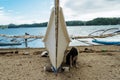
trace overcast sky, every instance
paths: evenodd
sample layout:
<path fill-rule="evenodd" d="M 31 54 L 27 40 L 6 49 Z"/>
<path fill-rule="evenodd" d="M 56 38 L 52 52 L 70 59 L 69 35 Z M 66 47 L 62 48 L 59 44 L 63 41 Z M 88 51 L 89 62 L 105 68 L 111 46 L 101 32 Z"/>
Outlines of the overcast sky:
<path fill-rule="evenodd" d="M 0 24 L 8 24 L 12 23 L 16 24 L 39 23 L 48 21 L 50 16 L 51 9 L 54 5 L 54 0 L 0 0 Z M 65 20 L 83 20 L 85 21 L 93 19 L 99 17 L 120 17 L 120 0 L 60 0 L 60 5 L 62 6 L 65 18 Z"/>

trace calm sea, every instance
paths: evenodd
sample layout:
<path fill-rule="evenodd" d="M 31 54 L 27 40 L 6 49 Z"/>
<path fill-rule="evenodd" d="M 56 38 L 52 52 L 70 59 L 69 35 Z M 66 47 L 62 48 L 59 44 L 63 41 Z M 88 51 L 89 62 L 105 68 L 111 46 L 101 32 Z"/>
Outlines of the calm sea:
<path fill-rule="evenodd" d="M 70 36 L 86 36 L 95 31 L 103 29 L 115 28 L 119 28 L 120 30 L 120 25 L 109 25 L 105 26 L 69 26 L 67 27 L 68 33 Z M 4 29 L 0 29 L 0 34 L 13 35 L 25 35 L 23 34 L 27 33 L 31 35 L 40 35 L 44 36 L 46 32 L 47 27 L 38 27 L 34 28 L 14 28 Z M 42 39 L 28 39 L 28 47 L 36 48 L 43 47 L 44 47 L 44 42 L 43 44 Z M 80 41 L 87 41 L 91 42 L 92 39 L 86 39 L 88 40 L 84 39 L 80 39 L 79 41 L 77 40 L 72 40 L 72 41 L 69 46 L 73 46 L 86 45 L 86 46 L 90 44 L 87 44 Z M 22 42 L 22 45 L 18 46 L 0 46 L 0 48 L 24 48 L 25 46 L 24 39 L 17 39 L 17 41 Z M 108 40 L 113 40 L 118 41 L 120 40 L 120 36 L 117 36 L 113 37 L 105 38 Z M 7 42 L 13 39 L 2 37 L 0 37 L 0 42 Z M 110 32 L 112 31 L 111 29 Z M 97 34 L 99 34 L 98 32 Z"/>

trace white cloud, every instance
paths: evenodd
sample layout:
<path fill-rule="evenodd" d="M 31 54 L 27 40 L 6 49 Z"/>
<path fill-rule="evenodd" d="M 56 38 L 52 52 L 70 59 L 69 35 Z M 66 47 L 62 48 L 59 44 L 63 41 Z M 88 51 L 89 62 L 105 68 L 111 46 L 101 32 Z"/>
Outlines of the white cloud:
<path fill-rule="evenodd" d="M 80 19 L 85 20 L 89 20 L 93 19 L 97 17 L 109 17 L 107 18 L 112 17 L 120 17 L 120 13 L 119 15 L 120 12 L 118 11 L 109 11 L 105 12 L 99 12 L 87 14 L 81 15 L 82 16 L 78 15 L 77 18 L 78 16 L 80 21 Z M 113 16 L 113 14 L 114 14 L 114 15 Z"/>
<path fill-rule="evenodd" d="M 32 18 L 32 19 L 24 17 L 25 16 L 14 16 L 6 15 L 2 14 L 4 15 L 0 15 L 0 24 L 12 24 L 10 23 L 17 24 L 27 24 L 36 23 L 34 22 L 39 23 L 41 22 L 40 19 L 38 19 Z"/>
<path fill-rule="evenodd" d="M 97 17 L 120 17 L 120 0 L 60 0 L 60 4 L 63 9 L 65 20 L 90 20 Z M 47 14 L 52 12 L 42 12 L 46 14 L 43 14 L 41 12 L 41 15 L 37 14 L 36 13 L 30 16 L 31 15 L 26 15 L 22 14 L 19 12 L 15 12 L 12 10 L 5 10 L 5 8 L 4 7 L 0 7 L 0 24 L 8 24 L 12 23 L 17 24 L 21 24 L 34 23 L 34 22 L 38 23 L 48 21 L 49 19 L 50 14 Z M 54 4 L 53 0 L 50 0 L 51 4 L 50 10 L 48 11 L 51 11 L 51 7 L 55 6 L 54 5 Z M 36 16 L 33 16 L 34 15 Z"/>
<path fill-rule="evenodd" d="M 20 12 L 15 12 L 12 10 L 8 10 L 5 12 L 3 7 L 0 7 L 0 25 L 3 24 L 12 24 L 10 23 L 17 24 L 27 24 L 36 23 L 34 22 L 39 23 L 41 22 L 46 19 L 40 19 L 40 18 L 36 16 L 37 17 L 30 16 L 32 17 L 28 16 L 30 17 L 26 16 L 24 16 L 20 14 L 18 13 Z"/>
<path fill-rule="evenodd" d="M 3 11 L 4 7 L 0 7 L 0 15 L 3 15 Z"/>
<path fill-rule="evenodd" d="M 64 0 L 62 3 L 62 5 L 66 19 L 68 20 L 72 19 L 71 20 L 75 19 L 76 21 L 77 19 L 84 20 L 82 19 L 87 20 L 92 19 L 98 17 L 120 17 L 119 12 L 120 14 L 120 8 L 119 10 L 120 6 L 120 0 Z"/>
<path fill-rule="evenodd" d="M 4 8 L 5 7 L 0 7 L 0 10 L 3 10 Z"/>

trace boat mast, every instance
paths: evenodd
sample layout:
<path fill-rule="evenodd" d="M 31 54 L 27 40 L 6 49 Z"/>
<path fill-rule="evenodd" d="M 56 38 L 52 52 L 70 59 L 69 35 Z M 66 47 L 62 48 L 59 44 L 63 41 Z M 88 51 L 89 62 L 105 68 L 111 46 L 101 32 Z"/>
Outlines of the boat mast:
<path fill-rule="evenodd" d="M 55 0 L 55 30 L 56 42 L 56 61 L 57 61 L 57 57 L 58 47 L 58 33 L 59 29 L 58 31 L 59 27 L 58 29 L 59 25 L 59 0 Z M 56 62 L 56 67 L 57 65 L 57 64 Z"/>

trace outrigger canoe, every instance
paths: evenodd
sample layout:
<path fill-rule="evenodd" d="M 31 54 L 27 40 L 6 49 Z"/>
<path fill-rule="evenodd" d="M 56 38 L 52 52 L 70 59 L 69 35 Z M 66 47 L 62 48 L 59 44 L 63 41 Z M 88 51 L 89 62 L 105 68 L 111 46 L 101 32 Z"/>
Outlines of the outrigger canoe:
<path fill-rule="evenodd" d="M 94 39 L 93 41 L 92 39 L 92 42 L 101 44 L 108 45 L 120 45 L 120 41 L 106 41 Z"/>
<path fill-rule="evenodd" d="M 21 43 L 10 43 L 12 42 L 6 43 L 0 42 L 0 46 L 10 46 L 21 45 Z"/>
<path fill-rule="evenodd" d="M 58 28 L 57 26 L 58 30 L 56 33 L 56 30 L 55 19 L 56 21 L 55 16 L 55 8 L 53 8 L 52 11 L 49 22 L 48 23 L 46 34 L 43 41 L 47 50 L 48 50 L 51 63 L 55 71 L 57 71 L 60 67 L 63 61 L 64 55 L 64 53 L 70 42 L 70 39 L 66 28 L 66 24 L 64 18 L 62 8 L 59 8 L 59 13 L 58 11 L 59 16 L 58 21 L 59 21 Z M 56 35 L 57 33 L 57 37 Z"/>

